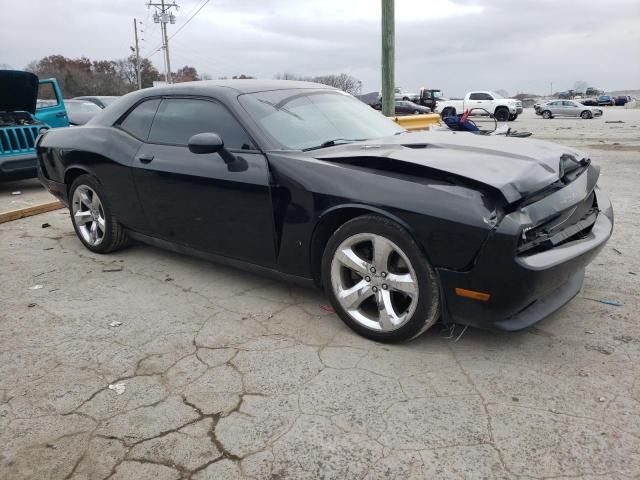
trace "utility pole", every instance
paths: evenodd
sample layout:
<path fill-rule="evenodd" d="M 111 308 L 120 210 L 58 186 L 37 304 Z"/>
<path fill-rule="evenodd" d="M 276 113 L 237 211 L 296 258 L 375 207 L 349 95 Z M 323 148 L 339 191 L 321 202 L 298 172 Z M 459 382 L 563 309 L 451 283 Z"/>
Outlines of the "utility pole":
<path fill-rule="evenodd" d="M 382 23 L 381 27 L 382 31 L 382 111 L 385 116 L 393 116 L 395 113 L 395 96 L 394 92 L 395 86 L 394 72 L 395 68 L 395 43 L 394 39 L 395 35 L 394 4 L 394 0 L 381 0 L 382 12 Z"/>
<path fill-rule="evenodd" d="M 161 0 L 161 3 L 152 3 L 150 0 L 146 7 L 154 7 L 156 10 L 153 15 L 154 23 L 160 23 L 161 27 L 162 41 L 162 48 L 164 53 L 165 75 L 165 81 L 172 84 L 169 50 L 167 31 L 167 23 L 175 24 L 176 19 L 175 15 L 171 12 L 171 8 L 179 9 L 179 7 L 174 0 L 171 4 L 165 3 L 165 0 Z"/>
<path fill-rule="evenodd" d="M 137 89 L 139 90 L 142 88 L 141 69 L 139 50 L 139 45 L 137 25 L 137 19 L 134 18 L 133 22 L 134 24 L 135 48 L 136 65 L 136 69 Z"/>

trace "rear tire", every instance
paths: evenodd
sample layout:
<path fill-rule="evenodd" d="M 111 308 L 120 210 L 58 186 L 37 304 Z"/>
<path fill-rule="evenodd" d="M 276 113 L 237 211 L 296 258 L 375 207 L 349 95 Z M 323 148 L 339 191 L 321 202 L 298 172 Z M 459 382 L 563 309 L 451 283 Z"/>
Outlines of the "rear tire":
<path fill-rule="evenodd" d="M 398 224 L 382 216 L 368 215 L 353 219 L 341 226 L 328 241 L 322 259 L 322 282 L 326 293 L 336 312 L 349 327 L 361 335 L 374 341 L 387 342 L 405 341 L 416 337 L 433 325 L 440 316 L 440 302 L 438 281 L 433 269 L 412 237 Z"/>
<path fill-rule="evenodd" d="M 501 122 L 505 122 L 509 120 L 510 114 L 508 109 L 503 107 L 504 108 L 499 108 L 495 110 L 494 116 L 497 121 Z"/>
<path fill-rule="evenodd" d="M 542 117 L 545 119 L 551 119 L 552 117 L 552 115 L 550 111 L 546 110 L 542 112 Z"/>
<path fill-rule="evenodd" d="M 71 218 L 76 234 L 86 248 L 95 253 L 108 253 L 124 247 L 128 244 L 129 240 L 123 228 L 114 216 L 102 187 L 95 177 L 85 174 L 76 178 L 69 189 L 69 206 Z"/>
<path fill-rule="evenodd" d="M 582 119 L 589 119 L 593 118 L 593 116 L 592 112 L 586 110 L 582 112 L 580 116 L 581 116 Z"/>

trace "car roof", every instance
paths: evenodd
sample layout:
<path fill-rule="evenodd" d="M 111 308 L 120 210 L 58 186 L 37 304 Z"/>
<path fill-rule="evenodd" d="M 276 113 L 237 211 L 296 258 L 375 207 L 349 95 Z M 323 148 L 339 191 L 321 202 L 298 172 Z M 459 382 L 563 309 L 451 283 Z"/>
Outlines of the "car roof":
<path fill-rule="evenodd" d="M 73 99 L 78 99 L 80 100 L 92 98 L 97 99 L 103 99 L 120 98 L 117 96 L 108 96 L 90 95 L 85 95 L 81 96 L 73 97 Z"/>
<path fill-rule="evenodd" d="M 153 90 L 164 93 L 179 93 L 192 94 L 220 92 L 223 90 L 234 90 L 239 93 L 254 93 L 264 91 L 291 89 L 332 89 L 334 88 L 322 84 L 311 82 L 287 80 L 244 79 L 234 79 L 232 80 L 211 80 L 188 82 L 154 87 Z"/>
<path fill-rule="evenodd" d="M 118 118 L 132 106 L 142 99 L 167 95 L 204 96 L 202 97 L 212 96 L 224 100 L 230 101 L 242 94 L 255 93 L 265 91 L 303 89 L 341 91 L 329 86 L 312 82 L 285 80 L 237 79 L 235 80 L 211 80 L 188 82 L 169 85 L 165 85 L 134 91 L 120 98 L 109 108 L 94 117 L 91 123 L 99 125 L 113 124 Z"/>

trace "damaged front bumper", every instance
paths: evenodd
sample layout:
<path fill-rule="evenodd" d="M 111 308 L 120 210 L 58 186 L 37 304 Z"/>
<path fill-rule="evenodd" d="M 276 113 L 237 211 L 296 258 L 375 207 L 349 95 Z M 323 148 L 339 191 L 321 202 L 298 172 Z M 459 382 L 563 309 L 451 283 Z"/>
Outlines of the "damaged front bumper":
<path fill-rule="evenodd" d="M 520 255 L 515 253 L 513 224 L 504 221 L 487 242 L 472 268 L 465 272 L 438 269 L 443 297 L 443 317 L 446 322 L 459 323 L 483 328 L 512 331 L 526 328 L 545 318 L 567 303 L 579 293 L 583 282 L 585 268 L 599 252 L 611 236 L 614 222 L 611 204 L 607 195 L 596 187 L 594 191 L 597 204 L 597 217 L 589 232 L 578 238 L 537 253 Z M 483 302 L 455 295 L 456 288 L 490 293 L 490 300 Z M 509 251 L 514 251 L 514 256 L 505 255 Z"/>

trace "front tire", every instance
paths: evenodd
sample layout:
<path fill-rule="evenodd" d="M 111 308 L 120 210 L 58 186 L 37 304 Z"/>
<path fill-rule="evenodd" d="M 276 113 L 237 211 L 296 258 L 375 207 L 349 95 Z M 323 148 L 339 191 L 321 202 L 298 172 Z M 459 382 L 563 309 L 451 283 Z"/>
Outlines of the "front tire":
<path fill-rule="evenodd" d="M 547 110 L 542 112 L 542 117 L 545 119 L 551 119 L 552 117 L 552 115 L 550 111 Z"/>
<path fill-rule="evenodd" d="M 506 108 L 499 108 L 495 111 L 494 115 L 495 119 L 500 122 L 505 122 L 509 120 L 510 114 L 508 109 Z"/>
<path fill-rule="evenodd" d="M 440 300 L 437 278 L 433 269 L 412 237 L 398 224 L 380 216 L 368 215 L 353 219 L 340 227 L 328 241 L 322 260 L 322 278 L 324 288 L 336 312 L 347 325 L 362 336 L 379 342 L 394 342 L 410 340 L 424 332 L 436 322 L 440 314 Z"/>
<path fill-rule="evenodd" d="M 88 175 L 81 175 L 75 179 L 70 188 L 69 193 L 70 202 L 69 206 L 71 218 L 76 234 L 86 248 L 95 253 L 108 253 L 124 247 L 128 242 L 128 237 L 112 212 L 100 184 L 95 177 Z"/>

